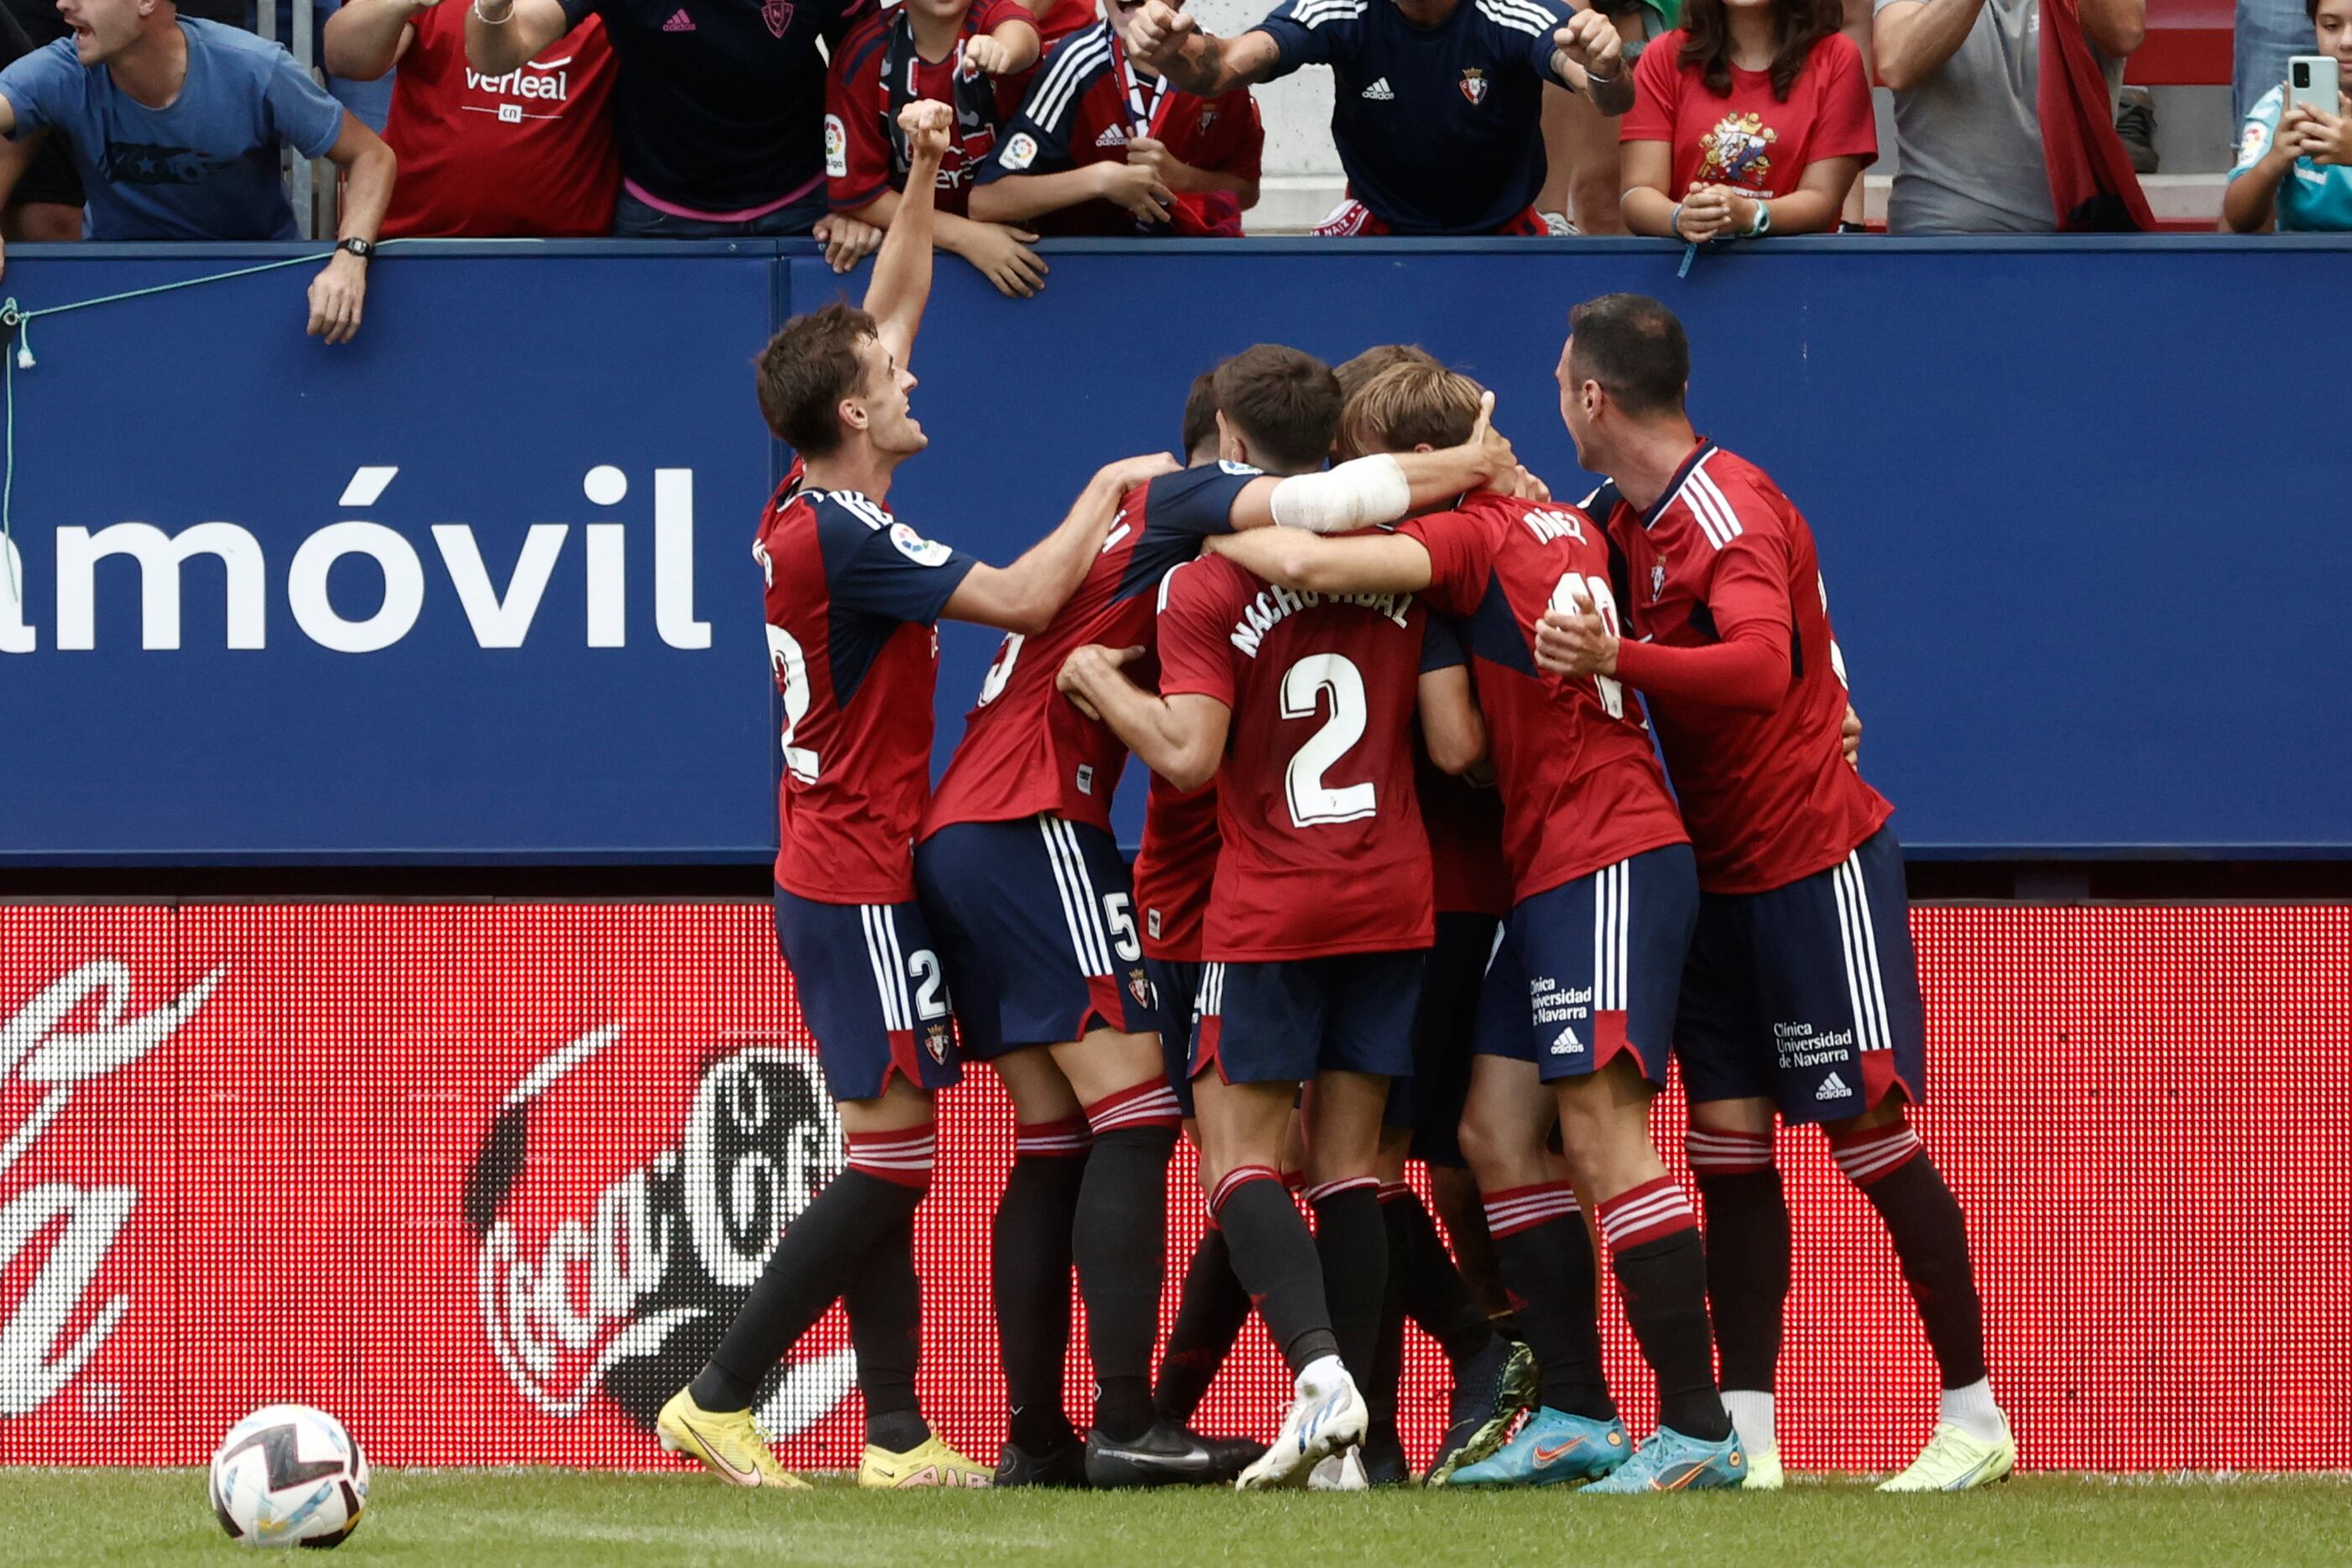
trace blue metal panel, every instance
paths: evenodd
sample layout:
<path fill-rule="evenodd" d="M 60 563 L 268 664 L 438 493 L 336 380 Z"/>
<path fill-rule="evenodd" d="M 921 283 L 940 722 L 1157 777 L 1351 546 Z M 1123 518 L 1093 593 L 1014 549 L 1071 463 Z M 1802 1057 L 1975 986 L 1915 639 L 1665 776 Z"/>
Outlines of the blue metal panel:
<path fill-rule="evenodd" d="M 1913 850 L 1931 855 L 2352 855 L 2352 673 L 2326 635 L 2341 599 L 2345 474 L 2332 356 L 2298 348 L 2350 245 L 2337 238 L 1780 242 L 1696 258 L 1653 243 L 1276 242 L 1057 246 L 1043 298 L 1009 302 L 947 259 L 914 362 L 930 449 L 906 466 L 891 503 L 916 528 L 1002 563 L 1050 527 L 1100 462 L 1171 444 L 1190 376 L 1252 340 L 1281 340 L 1338 360 L 1375 340 L 1417 340 L 1497 388 L 1505 426 L 1559 492 L 1581 493 L 1550 380 L 1570 303 L 1609 288 L 1654 292 L 1685 314 L 1696 345 L 1692 405 L 1707 433 L 1771 470 L 1815 524 L 1840 636 L 1870 730 L 1864 758 Z M 37 322 L 37 370 L 19 372 L 15 512 L 38 650 L 0 655 L 0 861 L 760 861 L 772 844 L 772 741 L 748 533 L 775 472 L 745 368 L 786 299 L 803 309 L 845 289 L 803 245 L 454 244 L 412 246 L 379 266 L 360 341 L 328 350 L 299 334 L 303 268 Z M 266 648 L 226 650 L 222 565 L 205 557 L 184 568 L 180 649 L 142 650 L 139 568 L 119 557 L 95 568 L 95 649 L 59 648 L 57 532 L 136 519 L 172 532 L 213 519 L 250 529 L 267 562 Z M 297 625 L 288 583 L 302 541 L 346 517 L 396 529 L 420 560 L 424 602 L 407 635 L 379 653 L 331 653 Z M 36 307 L 225 267 L 288 250 L 15 246 L 6 290 Z M 530 523 L 569 526 L 521 647 L 484 649 L 431 526 L 470 523 L 492 591 L 505 591 Z M 710 626 L 709 648 L 671 648 L 654 627 L 655 469 L 693 470 L 694 618 Z M 625 526 L 626 646 L 587 646 L 585 524 Z M 973 628 L 945 632 L 939 759 L 952 745 L 995 640 Z M 362 618 L 382 597 L 376 569 L 354 558 L 331 576 L 337 611 Z M 401 470 L 372 507 L 336 505 L 361 465 Z M 592 506 L 583 476 L 607 464 L 627 477 L 625 499 Z"/>

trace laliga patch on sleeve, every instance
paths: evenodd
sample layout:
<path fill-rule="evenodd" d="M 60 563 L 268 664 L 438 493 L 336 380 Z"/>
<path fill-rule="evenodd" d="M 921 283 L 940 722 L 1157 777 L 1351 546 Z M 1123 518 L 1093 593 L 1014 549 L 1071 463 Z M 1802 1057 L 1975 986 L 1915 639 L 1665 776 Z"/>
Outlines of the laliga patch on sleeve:
<path fill-rule="evenodd" d="M 889 540 L 900 553 L 919 566 L 935 568 L 948 563 L 952 552 L 948 545 L 926 539 L 903 523 L 893 523 L 888 532 Z"/>
<path fill-rule="evenodd" d="M 1037 156 L 1038 147 L 1034 138 L 1026 133 L 1016 133 L 1007 141 L 1002 157 L 1003 165 L 1010 170 L 1020 171 L 1030 167 Z"/>
<path fill-rule="evenodd" d="M 839 116 L 828 114 L 824 119 L 824 152 L 826 174 L 834 179 L 847 177 L 845 126 Z"/>
<path fill-rule="evenodd" d="M 1263 471 L 1254 465 L 1230 460 L 1220 460 L 1219 468 L 1228 476 L 1241 477 L 1261 476 Z"/>
<path fill-rule="evenodd" d="M 2270 140 L 2271 127 L 2259 119 L 2250 119 L 2243 129 L 2237 165 L 2242 168 L 2257 163 L 2267 151 Z"/>

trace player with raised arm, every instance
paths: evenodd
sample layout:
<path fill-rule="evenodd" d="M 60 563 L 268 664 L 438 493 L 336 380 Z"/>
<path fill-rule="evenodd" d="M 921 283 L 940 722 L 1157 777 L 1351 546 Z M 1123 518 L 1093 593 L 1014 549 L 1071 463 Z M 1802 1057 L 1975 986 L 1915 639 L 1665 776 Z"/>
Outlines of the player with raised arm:
<path fill-rule="evenodd" d="M 1390 537 L 1318 540 L 1286 530 L 1211 547 L 1249 570 L 1303 593 L 1414 592 L 1459 620 L 1491 739 L 1515 901 L 1481 1000 L 1477 1061 L 1462 1134 L 1486 1195 L 1488 1223 L 1540 1372 L 1540 1407 L 1517 1437 L 1491 1459 L 1456 1470 L 1447 1484 L 1548 1484 L 1587 1479 L 1600 1492 L 1738 1487 L 1747 1468 L 1713 1378 L 1704 1259 L 1691 1204 L 1665 1169 L 1648 1132 L 1648 1106 L 1665 1079 L 1675 994 L 1699 896 L 1693 857 L 1637 710 L 1629 715 L 1614 682 L 1547 677 L 1535 668 L 1534 619 L 1554 601 L 1613 605 L 1608 547 L 1597 525 L 1575 508 L 1488 493 L 1463 497 L 1452 511 L 1416 517 Z M 1601 1377 L 1589 1242 L 1573 1192 L 1543 1160 L 1544 1139 L 1556 1117 L 1574 1180 L 1591 1197 L 1637 1341 L 1659 1381 L 1660 1428 L 1632 1453 Z M 1477 410 L 1476 385 L 1443 369 L 1407 364 L 1385 373 L 1360 396 L 1388 427 L 1358 430 L 1368 451 L 1410 434 L 1405 415 L 1459 429 Z M 1512 1113 L 1507 1124 L 1489 1108 L 1499 1098 Z"/>
<path fill-rule="evenodd" d="M 915 896 L 910 841 L 928 797 L 938 618 L 944 616 L 1025 632 L 1044 627 L 1086 572 L 1128 487 L 1171 465 L 1166 458 L 1131 460 L 1097 473 L 1059 527 L 1008 569 L 982 565 L 898 523 L 885 505 L 895 468 L 928 444 L 908 404 L 916 380 L 906 367 L 930 287 L 932 183 L 951 125 L 947 105 L 918 100 L 901 113 L 913 162 L 908 189 L 875 268 L 864 310 L 837 302 L 788 321 L 759 357 L 761 413 L 801 460 L 765 512 L 753 551 L 764 575 L 768 644 L 784 712 L 774 923 L 846 1137 L 847 1166 L 793 1219 L 707 1364 L 658 1414 L 660 1441 L 739 1486 L 804 1486 L 779 1464 L 751 1410 L 761 1385 L 800 1336 L 839 1299 L 846 1306 L 867 1423 L 861 1486 L 987 1486 L 991 1475 L 931 1435 L 914 1396 L 921 1301 L 913 1260 L 913 1218 L 931 1176 L 935 1091 L 959 1078 L 940 963 Z"/>
<path fill-rule="evenodd" d="M 1675 1039 L 1691 1108 L 1689 1153 L 1706 1206 L 1709 1278 L 1727 1400 L 1757 1460 L 1749 1485 L 1780 1485 L 1772 1397 L 1790 1274 L 1790 1220 L 1772 1153 L 1775 1121 L 1823 1124 L 1834 1160 L 1884 1221 L 1941 1371 L 1940 1416 L 1925 1450 L 1882 1490 L 1962 1490 L 2005 1478 L 2015 1465 L 2015 1443 L 1988 1383 L 1980 1307 L 1961 1209 L 1904 1113 L 1924 1096 L 1925 1024 L 1909 930 L 1902 851 L 1887 823 L 1894 808 L 1846 765 L 1844 730 L 1855 729 L 1811 527 L 1761 469 L 1697 435 L 1684 408 L 1690 354 L 1680 321 L 1655 299 L 1617 293 L 1576 307 L 1558 371 L 1563 415 L 1585 468 L 1612 476 L 1589 504 L 1624 555 L 1631 576 L 1630 626 L 1568 605 L 1543 617 L 1537 654 L 1547 671 L 1622 683 L 1645 694 L 1698 858 L 1702 904 Z"/>
<path fill-rule="evenodd" d="M 1147 0 L 1124 19 L 1127 47 L 1139 64 L 1186 92 L 1207 98 L 1285 76 L 1312 63 L 1332 67 L 1336 90 L 1331 130 L 1349 183 L 1349 198 L 1317 231 L 1326 235 L 1546 234 L 1533 204 L 1547 175 L 1540 121 L 1545 82 L 1588 97 L 1605 116 L 1622 115 L 1634 92 L 1614 24 L 1594 10 L 1564 8 L 1553 0 L 1285 0 L 1255 27 L 1229 39 L 1205 33 L 1192 16 L 1162 0 Z"/>
<path fill-rule="evenodd" d="M 1410 1071 L 1412 1015 L 1432 927 L 1429 852 L 1414 797 L 1410 727 L 1417 704 L 1434 754 L 1465 768 L 1485 747 L 1475 707 L 1450 700 L 1455 684 L 1423 678 L 1425 612 L 1411 594 L 1315 600 L 1276 590 L 1224 561 L 1202 560 L 1171 572 L 1160 588 L 1158 695 L 1134 684 L 1122 669 L 1144 650 L 1083 646 L 1062 664 L 1059 686 L 1096 713 L 1159 775 L 1181 789 L 1216 780 L 1222 844 L 1209 907 L 1192 1063 L 1207 1186 L 1236 1268 L 1296 1376 L 1296 1396 L 1275 1443 L 1236 1482 L 1244 1490 L 1279 1484 L 1362 1441 L 1368 1413 L 1348 1365 L 1369 1366 L 1375 1350 L 1388 1258 L 1374 1176 L 1388 1078 Z M 1307 1172 L 1317 1229 L 1311 1238 L 1277 1174 L 1295 1092 L 1308 1082 Z M 1239 457 L 1254 437 L 1253 411 L 1226 398 L 1221 374 L 1219 415 L 1225 454 Z M 1320 459 L 1336 425 L 1337 382 L 1330 384 L 1331 416 L 1312 445 L 1297 432 L 1284 448 L 1301 466 Z M 1474 450 L 1489 438 L 1483 421 L 1465 445 Z M 1342 520 L 1316 504 L 1314 521 Z"/>
<path fill-rule="evenodd" d="M 1005 639 L 920 829 L 917 876 L 956 1001 L 965 1055 L 992 1065 L 1013 1098 L 1033 1173 L 1019 1157 L 999 1213 L 998 1307 L 1014 1426 L 1003 1466 L 1015 1478 L 1064 1467 L 1075 1435 L 1061 1409 L 1060 1343 L 1066 1322 L 1066 1278 L 1051 1238 L 1070 1234 L 1098 1382 L 1084 1466 L 1091 1485 L 1120 1486 L 1199 1479 L 1217 1458 L 1202 1441 L 1154 1418 L 1150 1372 L 1165 1261 L 1164 1186 L 1181 1113 L 1166 1076 L 1128 872 L 1109 828 L 1109 803 L 1127 755 L 1119 736 L 1056 694 L 1055 679 L 1071 651 L 1091 643 L 1149 648 L 1159 581 L 1216 533 L 1268 525 L 1328 450 L 1340 403 L 1329 368 L 1297 350 L 1259 344 L 1219 366 L 1214 382 L 1226 461 L 1159 476 L 1123 497 L 1116 522 L 1076 591 L 1042 631 Z M 1386 507 L 1389 518 L 1493 470 L 1503 455 L 1482 440 L 1423 456 Z M 1074 1183 L 1066 1149 L 1090 1131 L 1093 1144 Z M 1336 477 L 1313 476 L 1308 496 Z"/>

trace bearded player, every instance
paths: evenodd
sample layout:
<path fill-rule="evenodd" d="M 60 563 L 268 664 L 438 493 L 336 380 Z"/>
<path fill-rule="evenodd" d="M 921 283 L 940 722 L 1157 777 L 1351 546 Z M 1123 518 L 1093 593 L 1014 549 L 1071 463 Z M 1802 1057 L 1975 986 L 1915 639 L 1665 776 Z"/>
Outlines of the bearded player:
<path fill-rule="evenodd" d="M 1616 681 L 1644 693 L 1696 852 L 1703 898 L 1675 1038 L 1691 1109 L 1689 1151 L 1706 1211 L 1709 1280 L 1728 1403 L 1757 1460 L 1750 1486 L 1780 1484 L 1772 1400 L 1790 1271 L 1790 1224 L 1772 1151 L 1776 1121 L 1823 1126 L 1835 1162 L 1884 1221 L 1942 1375 L 1938 1418 L 1926 1448 L 1882 1490 L 1961 1490 L 2000 1480 L 2014 1469 L 2015 1444 L 1988 1381 L 1980 1307 L 1961 1209 L 1905 1114 L 1924 1095 L 1925 1037 L 1901 847 L 1886 824 L 1894 808 L 1845 763 L 1842 729 L 1852 722 L 1814 538 L 1803 516 L 1759 467 L 1696 435 L 1684 406 L 1690 359 L 1682 324 L 1657 300 L 1618 293 L 1576 307 L 1558 369 L 1562 413 L 1584 468 L 1612 476 L 1588 505 L 1626 557 L 1632 584 L 1630 629 L 1576 606 L 1545 615 L 1537 650 L 1544 669 L 1567 676 Z"/>
<path fill-rule="evenodd" d="M 1703 1253 L 1690 1201 L 1666 1171 L 1648 1132 L 1648 1106 L 1665 1079 L 1675 995 L 1699 896 L 1691 850 L 1639 717 L 1612 682 L 1555 679 L 1537 672 L 1532 643 L 1536 616 L 1562 598 L 1611 605 L 1609 550 L 1597 525 L 1575 509 L 1489 493 L 1464 497 L 1450 511 L 1415 517 L 1389 538 L 1311 539 L 1288 531 L 1212 546 L 1250 570 L 1293 589 L 1325 593 L 1412 591 L 1459 621 L 1491 739 L 1515 902 L 1486 977 L 1464 1145 L 1486 1190 L 1490 1229 L 1539 1370 L 1539 1409 L 1502 1451 L 1453 1473 L 1447 1485 L 1585 1483 L 1601 1493 L 1738 1487 L 1747 1467 L 1714 1381 Z M 1659 1429 L 1633 1449 L 1603 1382 L 1591 1306 L 1593 1264 L 1573 1191 L 1545 1163 L 1543 1142 L 1555 1119 L 1575 1181 L 1591 1196 L 1635 1337 L 1658 1382 Z M 1479 389 L 1443 368 L 1406 363 L 1383 374 L 1360 393 L 1359 439 L 1370 449 L 1475 419 Z M 1511 1104 L 1516 1133 L 1490 1138 L 1479 1105 L 1499 1094 Z"/>
<path fill-rule="evenodd" d="M 918 534 L 887 510 L 892 475 L 928 441 L 909 412 L 908 360 L 930 287 L 932 189 L 951 122 L 947 106 L 922 100 L 901 113 L 914 168 L 861 310 L 838 302 L 787 322 L 758 361 L 761 413 L 801 459 L 765 514 L 754 549 L 766 579 L 767 638 L 785 716 L 774 916 L 780 944 L 847 1139 L 847 1167 L 793 1219 L 704 1369 L 659 1412 L 659 1440 L 740 1486 L 806 1486 L 780 1465 L 751 1411 L 761 1384 L 836 1299 L 846 1307 L 866 1415 L 860 1486 L 986 1486 L 991 1475 L 932 1435 L 914 1397 L 920 1310 L 911 1227 L 933 1166 L 933 1092 L 960 1076 L 940 959 L 915 894 L 910 841 L 927 798 L 938 620 L 943 616 L 1024 632 L 1043 627 L 1082 578 L 1129 487 L 1172 465 L 1164 458 L 1130 460 L 1097 474 L 1060 527 L 1008 569 L 992 568 Z"/>

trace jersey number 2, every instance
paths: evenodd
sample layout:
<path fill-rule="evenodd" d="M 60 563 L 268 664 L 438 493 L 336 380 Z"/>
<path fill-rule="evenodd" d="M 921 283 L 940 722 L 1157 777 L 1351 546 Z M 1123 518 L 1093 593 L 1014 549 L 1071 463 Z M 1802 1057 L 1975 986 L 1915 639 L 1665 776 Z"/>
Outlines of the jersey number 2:
<path fill-rule="evenodd" d="M 816 782 L 821 763 L 815 750 L 793 745 L 795 730 L 807 715 L 813 698 L 803 645 L 783 627 L 772 623 L 766 627 L 772 665 L 785 710 L 782 736 L 782 754 L 790 775 L 805 785 Z"/>
<path fill-rule="evenodd" d="M 1343 823 L 1377 814 L 1376 787 L 1368 781 L 1334 789 L 1324 784 L 1324 774 L 1361 739 L 1367 727 L 1368 709 L 1363 679 L 1357 666 L 1343 655 L 1326 653 L 1303 657 L 1285 674 L 1281 687 L 1281 715 L 1286 719 L 1313 718 L 1319 712 L 1324 694 L 1329 694 L 1331 714 L 1328 721 L 1297 749 L 1286 769 L 1286 785 L 1291 817 L 1297 827 Z"/>

